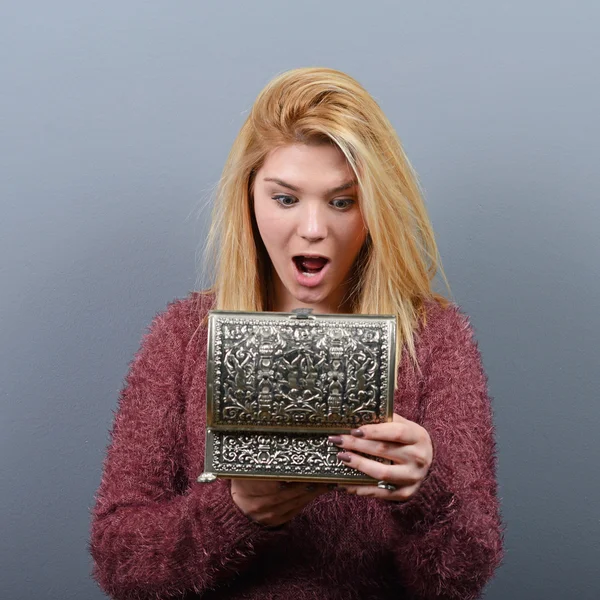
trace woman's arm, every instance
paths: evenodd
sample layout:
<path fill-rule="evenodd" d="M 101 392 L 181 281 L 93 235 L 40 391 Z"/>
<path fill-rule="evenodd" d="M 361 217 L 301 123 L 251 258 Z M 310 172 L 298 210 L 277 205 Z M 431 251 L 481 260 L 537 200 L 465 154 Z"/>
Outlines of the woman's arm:
<path fill-rule="evenodd" d="M 154 599 L 181 596 L 188 591 L 200 592 L 217 585 L 224 578 L 232 577 L 249 566 L 262 546 L 283 533 L 270 530 L 249 520 L 232 502 L 228 481 L 220 480 L 212 484 L 188 484 L 185 475 L 186 451 L 184 401 L 181 387 L 185 348 L 195 328 L 189 305 L 184 301 L 177 301 L 155 319 L 131 365 L 120 397 L 102 479 L 94 508 L 90 549 L 95 562 L 94 576 L 105 591 L 116 599 Z"/>
<path fill-rule="evenodd" d="M 468 600 L 477 598 L 502 559 L 502 527 L 500 519 L 495 468 L 495 443 L 490 400 L 480 354 L 468 319 L 455 307 L 450 307 L 435 325 L 435 340 L 426 368 L 422 399 L 424 419 L 421 424 L 428 432 L 434 445 L 433 461 L 427 476 L 416 494 L 407 502 L 393 505 L 392 514 L 397 525 L 394 543 L 396 560 L 402 574 L 403 583 L 420 599 L 453 599 Z"/>
<path fill-rule="evenodd" d="M 383 530 L 389 537 L 403 583 L 420 599 L 470 599 L 476 597 L 500 560 L 501 552 L 501 533 L 496 494 L 493 428 L 486 379 L 468 321 L 454 307 L 432 322 L 425 343 L 425 373 L 420 413 L 425 415 L 423 423 L 416 423 L 395 414 L 392 422 L 364 426 L 348 435 L 334 437 L 329 440 L 343 449 L 338 458 L 376 479 L 392 484 L 391 489 L 381 489 L 376 486 L 343 486 L 351 494 L 384 500 L 380 508 L 387 513 L 383 518 L 389 524 L 390 514 L 394 525 L 390 528 L 382 523 Z M 359 453 L 375 455 L 389 460 L 389 465 L 369 459 Z"/>

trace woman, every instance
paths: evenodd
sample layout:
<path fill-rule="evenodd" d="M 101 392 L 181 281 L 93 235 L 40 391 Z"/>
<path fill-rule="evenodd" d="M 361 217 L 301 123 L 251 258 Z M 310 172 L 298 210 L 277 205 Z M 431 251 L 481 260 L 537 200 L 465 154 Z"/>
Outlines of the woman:
<path fill-rule="evenodd" d="M 493 427 L 485 375 L 471 326 L 457 306 L 432 292 L 432 279 L 440 267 L 432 229 L 414 175 L 393 129 L 377 104 L 355 80 L 340 72 L 322 67 L 291 70 L 273 79 L 258 97 L 230 153 L 220 185 L 209 240 L 217 266 L 213 290 L 176 301 L 156 317 L 130 367 L 121 396 L 93 517 L 91 546 L 98 583 L 115 598 L 269 598 L 360 599 L 371 598 L 476 599 L 502 557 L 501 530 L 496 493 Z M 196 484 L 204 458 L 207 311 L 211 308 L 252 311 L 286 311 L 308 306 L 321 313 L 397 314 L 399 359 L 394 421 L 370 425 L 330 439 L 348 465 L 387 483 L 383 486 L 316 486 L 238 479 Z M 366 458 L 362 452 L 390 459 L 389 466 Z"/>

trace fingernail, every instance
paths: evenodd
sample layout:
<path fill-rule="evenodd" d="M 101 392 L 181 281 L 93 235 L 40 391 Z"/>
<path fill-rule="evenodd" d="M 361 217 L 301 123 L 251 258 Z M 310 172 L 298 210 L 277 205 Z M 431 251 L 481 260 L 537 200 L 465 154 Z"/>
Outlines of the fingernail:
<path fill-rule="evenodd" d="M 337 454 L 337 458 L 342 461 L 347 463 L 351 462 L 351 457 L 350 455 L 346 453 L 341 452 Z"/>
<path fill-rule="evenodd" d="M 355 437 L 361 438 L 364 437 L 364 432 L 360 429 L 354 429 L 349 433 Z"/>
<path fill-rule="evenodd" d="M 339 436 L 329 436 L 328 439 L 329 442 L 334 445 L 339 445 L 343 444 L 343 439 Z"/>

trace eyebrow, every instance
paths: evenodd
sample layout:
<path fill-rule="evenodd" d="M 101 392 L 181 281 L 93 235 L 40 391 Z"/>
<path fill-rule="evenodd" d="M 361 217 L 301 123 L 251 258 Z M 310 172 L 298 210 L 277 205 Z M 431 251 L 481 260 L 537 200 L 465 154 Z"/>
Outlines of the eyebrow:
<path fill-rule="evenodd" d="M 343 191 L 347 189 L 351 188 L 357 185 L 357 181 L 353 179 L 341 185 L 331 189 L 327 191 L 327 194 L 332 194 Z M 272 182 L 276 183 L 281 186 L 289 189 L 296 192 L 302 191 L 299 188 L 283 181 L 277 178 L 264 178 L 263 181 L 268 182 Z"/>

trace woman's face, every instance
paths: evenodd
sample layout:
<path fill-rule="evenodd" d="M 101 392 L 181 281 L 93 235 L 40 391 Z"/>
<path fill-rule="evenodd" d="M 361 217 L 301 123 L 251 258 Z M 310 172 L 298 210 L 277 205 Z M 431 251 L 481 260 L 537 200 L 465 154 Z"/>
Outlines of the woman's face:
<path fill-rule="evenodd" d="M 341 303 L 346 291 L 349 272 L 366 238 L 367 233 L 358 203 L 358 190 L 353 173 L 341 151 L 333 145 L 315 145 L 293 144 L 272 150 L 256 176 L 254 190 L 254 212 L 260 234 L 274 267 L 275 291 L 276 296 L 274 310 L 286 312 L 299 307 L 310 307 L 319 313 L 335 313 L 345 311 Z"/>

